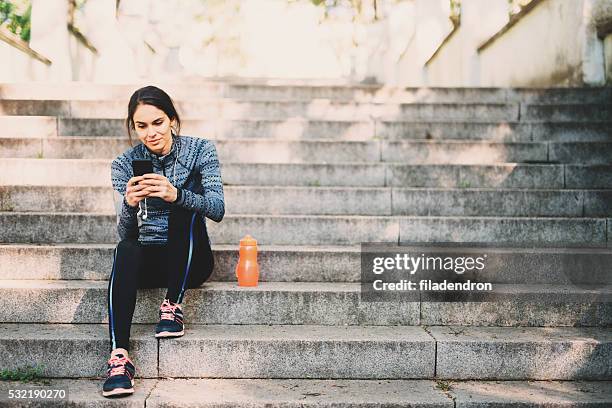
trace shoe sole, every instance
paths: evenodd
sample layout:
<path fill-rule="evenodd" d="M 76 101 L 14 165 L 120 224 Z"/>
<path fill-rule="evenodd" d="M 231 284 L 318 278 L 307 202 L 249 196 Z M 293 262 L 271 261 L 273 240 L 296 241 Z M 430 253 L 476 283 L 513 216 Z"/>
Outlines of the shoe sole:
<path fill-rule="evenodd" d="M 117 388 L 110 391 L 103 391 L 102 394 L 105 397 L 114 396 L 129 395 L 134 393 L 134 389 L 132 388 L 127 389 L 125 388 Z M 132 386 L 134 385 L 134 381 L 132 379 Z"/>
<path fill-rule="evenodd" d="M 184 329 L 183 331 L 177 332 L 170 332 L 166 331 L 154 334 L 156 338 L 175 337 L 180 337 L 184 335 Z"/>

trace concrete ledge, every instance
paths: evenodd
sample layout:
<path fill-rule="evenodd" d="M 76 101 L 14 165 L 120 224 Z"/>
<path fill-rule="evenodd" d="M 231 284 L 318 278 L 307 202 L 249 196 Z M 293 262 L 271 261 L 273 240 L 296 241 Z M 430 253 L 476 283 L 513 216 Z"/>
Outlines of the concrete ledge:
<path fill-rule="evenodd" d="M 595 165 L 612 163 L 612 142 L 570 142 L 562 143 L 554 142 L 549 144 L 549 154 L 548 161 L 552 162 L 567 163 L 575 163 Z"/>
<path fill-rule="evenodd" d="M 521 108 L 521 121 L 528 121 L 563 122 L 587 122 L 608 121 L 612 116 L 612 107 L 609 103 L 605 104 L 588 104 L 583 103 L 579 104 L 547 105 L 524 104 Z"/>
<path fill-rule="evenodd" d="M 136 365 L 138 378 L 177 377 L 275 378 L 418 379 L 434 378 L 434 364 L 438 379 L 459 380 L 465 378 L 505 380 L 518 378 L 571 380 L 595 378 L 604 390 L 610 387 L 601 381 L 610 378 L 609 358 L 612 346 L 609 330 L 588 328 L 516 328 L 450 327 L 296 326 L 251 326 L 191 325 L 183 338 L 158 341 L 153 336 L 153 325 L 133 325 L 132 330 L 131 355 Z M 15 369 L 27 364 L 36 365 L 45 364 L 45 377 L 95 377 L 100 381 L 109 352 L 108 329 L 105 325 L 78 325 L 2 324 L 0 339 L 0 369 Z M 460 391 L 470 383 L 453 381 L 448 392 Z M 63 361 L 73 356 L 74 365 Z M 602 398 L 601 391 L 596 391 L 594 397 Z M 25 341 L 29 346 L 27 351 L 21 346 Z M 504 385 L 502 381 L 496 385 L 498 390 Z"/>
<path fill-rule="evenodd" d="M 394 215 L 443 216 L 510 216 L 514 217 L 527 216 L 533 217 L 548 216 L 579 217 L 583 215 L 584 196 L 588 196 L 592 213 L 597 213 L 596 207 L 603 214 L 607 213 L 605 195 L 600 195 L 595 192 L 583 192 L 583 190 L 537 190 L 515 189 L 442 189 L 410 188 L 395 188 L 391 190 Z"/>
<path fill-rule="evenodd" d="M 44 406 L 69 406 L 75 408 L 100 408 L 112 406 L 123 406 L 133 408 L 144 408 L 148 397 L 159 382 L 159 379 L 143 379 L 139 378 L 140 374 L 137 366 L 136 377 L 134 387 L 134 394 L 125 399 L 113 401 L 106 397 L 102 396 L 102 385 L 105 379 L 61 379 L 57 378 L 49 379 L 44 379 L 50 384 L 44 385 L 16 382 L 18 381 L 4 381 L 0 382 L 0 390 L 3 396 L 8 396 L 8 389 L 25 389 L 66 390 L 69 398 L 43 401 L 39 400 L 28 401 L 30 406 L 38 403 Z M 13 400 L 5 399 L 2 402 L 3 407 L 16 408 L 23 407 L 23 401 L 14 399 Z"/>
<path fill-rule="evenodd" d="M 341 101 L 384 102 L 392 101 L 407 103 L 497 103 L 527 101 L 536 101 L 540 103 L 595 103 L 609 100 L 610 91 L 605 88 L 551 88 L 533 89 L 513 88 L 446 88 L 442 87 L 400 88 L 356 83 L 350 84 L 345 82 L 341 84 L 316 81 L 270 81 L 240 80 L 225 79 L 221 81 L 198 81 L 196 85 L 190 84 L 158 84 L 177 101 L 186 100 L 199 100 L 224 97 L 233 99 L 270 101 L 281 100 L 285 101 L 308 100 L 322 98 Z M 0 89 L 4 99 L 61 100 L 86 100 L 93 101 L 121 99 L 127 101 L 130 95 L 141 84 L 114 85 L 81 83 L 59 84 L 32 83 L 25 87 L 21 84 L 1 84 Z"/>
<path fill-rule="evenodd" d="M 612 165 L 579 165 L 567 164 L 565 167 L 565 187 L 570 188 L 608 189 L 612 188 Z"/>
<path fill-rule="evenodd" d="M 569 408 L 577 408 L 586 406 L 604 406 L 612 404 L 611 381 L 447 381 L 448 391 L 442 391 L 442 383 L 429 380 L 364 380 L 244 379 L 186 379 L 172 378 L 143 380 L 136 377 L 135 394 L 129 398 L 120 400 L 122 405 L 137 407 L 149 407 L 186 406 L 208 408 L 254 408 L 274 406 L 313 408 L 358 406 L 364 408 L 379 408 L 384 405 L 400 408 L 452 408 L 456 407 L 477 408 L 502 404 L 512 408 L 524 407 L 545 408 L 553 404 Z M 101 396 L 102 379 L 51 379 L 47 389 L 69 389 L 71 406 L 77 408 L 100 407 L 108 405 L 110 400 Z M 1 382 L 0 389 L 8 396 L 8 389 L 22 388 L 24 384 L 16 382 Z M 18 407 L 20 403 L 4 402 L 6 407 Z"/>
<path fill-rule="evenodd" d="M 305 140 L 281 140 L 265 138 L 215 140 L 220 162 L 225 163 L 308 163 L 315 159 L 318 163 L 399 162 L 406 164 L 481 164 L 535 162 L 598 164 L 612 164 L 612 142 L 507 142 L 448 140 L 385 140 L 381 141 Z M 87 159 L 113 159 L 130 147 L 128 138 L 100 137 L 57 137 L 53 138 L 0 138 L 0 158 Z"/>
<path fill-rule="evenodd" d="M 404 217 L 399 219 L 399 242 L 487 242 L 531 244 L 536 246 L 557 243 L 570 244 L 580 246 L 606 246 L 606 224 L 605 219 L 588 218 L 533 218 L 487 217 Z"/>
<path fill-rule="evenodd" d="M 184 316 L 189 324 L 276 324 L 299 325 L 307 324 L 328 325 L 415 325 L 419 323 L 419 293 L 408 295 L 394 303 L 394 308 L 390 309 L 384 303 L 360 301 L 360 287 L 359 283 L 265 282 L 254 288 L 238 287 L 235 282 L 208 282 L 198 288 L 186 290 Z M 107 301 L 108 281 L 54 281 L 2 280 L 0 285 L 3 295 L 30 299 L 27 305 L 20 305 L 17 316 L 15 306 L 9 308 L 13 316 L 0 313 L 0 322 L 63 323 L 99 323 L 109 321 Z M 165 294 L 165 289 L 141 289 L 133 319 L 133 323 L 156 323 L 159 319 L 159 306 Z"/>
<path fill-rule="evenodd" d="M 599 218 L 446 217 L 351 216 L 226 215 L 221 223 L 207 222 L 210 239 L 215 244 L 237 244 L 247 231 L 255 237 L 261 245 L 347 245 L 365 242 L 425 242 L 451 242 L 528 243 L 537 246 L 550 246 L 554 244 L 581 246 L 606 246 L 606 220 Z M 119 241 L 116 232 L 116 215 L 73 213 L 21 213 L 1 212 L 0 219 L 5 228 L 0 231 L 0 243 L 113 243 Z"/>
<path fill-rule="evenodd" d="M 436 370 L 438 378 L 469 379 L 484 379 L 513 380 L 520 379 L 561 380 L 592 379 L 603 380 L 612 378 L 610 362 L 612 351 L 612 337 L 610 331 L 605 329 L 541 328 L 483 328 L 449 327 L 430 327 L 428 330 L 437 341 L 437 359 Z"/>
<path fill-rule="evenodd" d="M 0 116 L 0 130 L 1 128 L 0 138 L 10 137 L 11 138 L 37 138 L 56 137 L 58 134 L 57 118 L 50 116 Z"/>
<path fill-rule="evenodd" d="M 518 104 L 496 104 L 490 103 L 488 104 L 409 104 L 393 105 L 389 104 L 373 106 L 366 111 L 379 120 L 423 121 L 434 122 L 465 121 L 474 122 L 504 121 L 511 122 L 519 120 L 519 108 Z"/>
<path fill-rule="evenodd" d="M 376 121 L 376 136 L 385 139 L 429 139 L 438 140 L 442 139 L 463 140 L 480 140 L 513 142 L 544 141 L 612 141 L 612 136 L 609 131 L 611 125 L 610 121 L 596 122 L 501 122 L 496 123 L 454 122 L 419 122 L 397 121 Z"/>
<path fill-rule="evenodd" d="M 548 381 L 530 381 L 526 382 L 518 381 L 489 382 L 483 381 L 460 381 L 462 382 L 451 382 L 449 395 L 453 397 L 457 407 L 472 408 L 487 406 L 498 406 L 503 405 L 507 407 L 516 408 L 528 406 L 535 408 L 546 408 L 552 404 L 569 408 L 585 407 L 585 405 L 604 406 L 612 404 L 610 394 L 612 383 L 601 381 L 592 382 L 580 381 L 564 381 L 560 382 Z"/>
<path fill-rule="evenodd" d="M 433 301 L 428 293 L 409 292 L 397 293 L 393 309 L 383 302 L 361 302 L 359 283 L 265 282 L 254 288 L 238 287 L 235 282 L 206 282 L 202 287 L 187 290 L 185 300 L 185 317 L 188 324 L 276 324 L 299 325 L 307 324 L 328 325 L 415 325 L 420 323 L 430 325 L 511 326 L 604 326 L 612 324 L 612 307 L 610 285 L 589 289 L 582 288 L 578 285 L 524 285 L 496 284 L 490 300 L 479 302 L 464 301 L 450 302 Z M 29 298 L 29 303 L 13 306 L 6 300 L 0 321 L 12 323 L 24 322 L 39 323 L 100 323 L 108 321 L 107 303 L 108 281 L 30 280 L 2 280 L 0 286 L 4 299 Z M 165 294 L 165 284 L 158 284 L 159 289 L 141 289 L 133 319 L 134 323 L 154 323 L 158 321 L 159 305 Z"/>
<path fill-rule="evenodd" d="M 452 188 L 563 188 L 563 169 L 562 165 L 510 164 L 470 165 L 423 165 L 389 164 L 387 168 L 386 185 L 397 187 L 427 187 Z"/>
<path fill-rule="evenodd" d="M 386 379 L 403 378 L 429 378 L 433 377 L 434 341 L 423 329 L 416 327 L 380 327 L 270 326 L 193 326 L 180 341 L 160 342 L 160 376 L 255 378 L 382 378 Z"/>
<path fill-rule="evenodd" d="M 221 163 L 221 170 L 224 186 L 239 185 L 274 186 L 334 186 L 383 187 L 385 183 L 385 164 L 349 163 L 340 164 L 302 163 Z M 110 187 L 111 161 L 98 159 L 79 160 L 75 159 L 0 159 L 0 185 L 24 185 Z"/>
<path fill-rule="evenodd" d="M 231 99 L 192 100 L 186 101 L 177 101 L 175 106 L 183 119 L 239 119 L 257 118 L 266 119 L 281 119 L 296 118 L 322 120 L 368 120 L 372 117 L 401 118 L 405 120 L 431 120 L 435 121 L 454 120 L 463 120 L 478 121 L 482 119 L 512 121 L 518 120 L 518 104 L 494 103 L 390 103 L 376 103 L 324 100 L 316 99 L 308 101 L 251 101 Z M 100 101 L 8 100 L 0 102 L 0 109 L 11 115 L 29 115 L 58 116 L 77 119 L 92 119 L 100 121 L 104 119 L 124 119 L 127 105 L 127 100 Z"/>
<path fill-rule="evenodd" d="M 381 148 L 381 160 L 387 162 L 401 162 L 405 164 L 468 164 L 513 163 L 535 161 L 540 162 L 548 160 L 546 143 L 527 143 L 507 142 L 503 143 L 485 142 L 471 142 L 442 140 L 440 141 L 383 141 Z"/>
<path fill-rule="evenodd" d="M 487 254 L 487 268 L 477 273 L 466 271 L 463 276 L 467 279 L 510 284 L 525 283 L 574 285 L 581 288 L 584 284 L 611 283 L 608 265 L 612 263 L 610 251 L 606 249 L 532 248 L 477 248 L 473 251 Z M 0 274 L 4 279 L 75 280 L 108 280 L 111 271 L 114 245 L 12 245 L 0 245 Z M 258 246 L 258 262 L 260 269 L 260 282 L 360 282 L 360 246 Z M 237 245 L 214 245 L 215 269 L 209 281 L 236 282 L 235 269 L 238 259 Z M 608 228 L 612 225 L 608 219 Z"/>
<path fill-rule="evenodd" d="M 612 324 L 612 295 L 610 291 L 612 287 L 609 283 L 584 287 L 580 284 L 560 285 L 550 284 L 530 285 L 494 284 L 494 292 L 491 296 L 492 301 L 474 302 L 467 301 L 445 302 L 427 300 L 427 294 L 422 294 L 421 313 L 421 324 L 432 325 L 498 326 L 608 326 Z"/>
<path fill-rule="evenodd" d="M 330 407 L 349 407 L 358 406 L 363 408 L 398 407 L 429 408 L 454 408 L 453 401 L 440 390 L 436 388 L 436 382 L 423 380 L 315 380 L 281 379 L 270 380 L 258 379 L 197 379 L 189 380 L 177 379 L 175 380 L 161 380 L 147 399 L 147 407 L 160 407 L 167 404 L 177 406 L 218 407 L 270 407 L 275 406 L 313 408 Z"/>
<path fill-rule="evenodd" d="M 271 186 L 267 187 L 245 186 L 225 186 L 224 191 L 226 206 L 226 215 L 251 213 L 262 214 L 343 215 L 391 215 L 391 188 L 327 187 L 313 187 Z M 32 212 L 36 211 L 110 213 L 114 212 L 113 191 L 111 187 L 82 187 L 40 186 L 0 186 L 0 211 Z M 47 197 L 42 202 L 39 197 Z M 595 199 L 593 205 L 598 204 Z"/>
<path fill-rule="evenodd" d="M 111 350 L 109 336 L 108 325 L 38 324 L 0 324 L 0 368 L 13 370 L 30 365 L 42 366 L 42 375 L 46 377 L 101 377 L 105 375 L 108 360 Z M 131 330 L 130 349 L 137 369 L 136 376 L 154 378 L 158 376 L 158 359 L 157 340 L 154 336 L 154 326 L 133 325 Z"/>
<path fill-rule="evenodd" d="M 316 215 L 374 215 L 441 216 L 580 217 L 604 217 L 612 215 L 612 190 L 520 189 L 437 188 L 347 187 L 249 186 L 225 186 L 226 215 L 251 213 L 276 215 L 291 214 Z M 0 186 L 0 211 L 13 212 L 67 212 L 114 213 L 114 205 L 111 199 L 112 187 L 14 186 Z M 43 202 L 39 197 L 48 197 Z"/>

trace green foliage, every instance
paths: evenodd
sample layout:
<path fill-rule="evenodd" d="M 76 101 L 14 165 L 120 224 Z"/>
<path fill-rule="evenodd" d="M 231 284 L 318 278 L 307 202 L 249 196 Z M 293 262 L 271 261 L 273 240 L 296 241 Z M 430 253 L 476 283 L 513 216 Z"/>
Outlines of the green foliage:
<path fill-rule="evenodd" d="M 0 26 L 6 27 L 9 31 L 18 36 L 24 41 L 29 42 L 31 33 L 31 11 L 32 9 L 30 1 L 17 1 L 0 0 Z"/>
<path fill-rule="evenodd" d="M 442 380 L 437 380 L 436 383 L 436 388 L 440 389 L 442 391 L 447 392 L 451 390 L 452 389 L 451 382 Z"/>
<path fill-rule="evenodd" d="M 13 370 L 4 369 L 0 371 L 0 380 L 5 381 L 16 381 L 25 382 L 42 381 L 42 366 L 27 366 Z"/>
<path fill-rule="evenodd" d="M 471 183 L 470 182 L 465 180 L 461 180 L 458 185 L 459 188 L 463 188 L 466 189 L 471 187 Z"/>

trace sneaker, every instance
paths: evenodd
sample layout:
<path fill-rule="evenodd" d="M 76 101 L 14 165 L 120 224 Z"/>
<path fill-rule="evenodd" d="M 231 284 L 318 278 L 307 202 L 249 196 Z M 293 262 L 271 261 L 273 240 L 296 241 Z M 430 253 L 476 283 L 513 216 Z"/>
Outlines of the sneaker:
<path fill-rule="evenodd" d="M 155 329 L 155 337 L 159 338 L 164 337 L 179 337 L 184 335 L 183 313 L 180 304 L 170 302 L 167 298 L 161 303 L 159 314 L 160 320 Z"/>
<path fill-rule="evenodd" d="M 134 384 L 135 368 L 132 362 L 127 356 L 127 352 L 124 353 L 124 349 L 116 349 L 111 355 L 111 357 L 108 362 L 107 378 L 103 386 L 103 396 L 121 396 L 133 394 L 134 390 L 133 386 Z"/>

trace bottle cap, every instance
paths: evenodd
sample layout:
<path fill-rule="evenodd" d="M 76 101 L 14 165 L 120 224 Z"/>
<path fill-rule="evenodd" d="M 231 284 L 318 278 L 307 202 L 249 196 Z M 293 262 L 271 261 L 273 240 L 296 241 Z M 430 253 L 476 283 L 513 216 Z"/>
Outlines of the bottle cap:
<path fill-rule="evenodd" d="M 255 246 L 257 245 L 257 241 L 251 236 L 250 235 L 246 235 L 245 237 L 240 240 L 240 246 Z"/>

